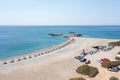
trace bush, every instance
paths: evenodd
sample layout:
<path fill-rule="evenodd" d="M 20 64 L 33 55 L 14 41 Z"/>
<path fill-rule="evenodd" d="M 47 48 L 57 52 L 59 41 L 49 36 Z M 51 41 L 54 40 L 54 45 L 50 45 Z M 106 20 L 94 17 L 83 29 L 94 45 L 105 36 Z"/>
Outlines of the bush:
<path fill-rule="evenodd" d="M 119 65 L 120 65 L 120 61 L 112 61 L 108 62 L 102 63 L 102 67 L 107 68 L 111 67 L 115 67 Z"/>
<path fill-rule="evenodd" d="M 120 41 L 116 41 L 118 42 L 110 42 L 109 45 L 120 46 Z"/>
<path fill-rule="evenodd" d="M 87 80 L 81 77 L 77 77 L 79 78 L 72 78 L 68 80 Z"/>
<path fill-rule="evenodd" d="M 90 77 L 94 77 L 99 73 L 97 68 L 91 66 L 85 65 L 81 65 L 83 66 L 78 67 L 76 70 L 77 73 L 87 75 Z"/>
<path fill-rule="evenodd" d="M 112 77 L 108 80 L 119 80 L 119 79 L 113 76 L 114 77 Z"/>
<path fill-rule="evenodd" d="M 97 68 L 94 67 L 90 67 L 90 72 L 88 76 L 90 77 L 94 77 L 99 73 L 97 69 Z"/>
<path fill-rule="evenodd" d="M 79 67 L 76 69 L 76 72 L 81 74 L 88 75 L 90 71 L 90 69 L 88 65 L 84 65 Z"/>

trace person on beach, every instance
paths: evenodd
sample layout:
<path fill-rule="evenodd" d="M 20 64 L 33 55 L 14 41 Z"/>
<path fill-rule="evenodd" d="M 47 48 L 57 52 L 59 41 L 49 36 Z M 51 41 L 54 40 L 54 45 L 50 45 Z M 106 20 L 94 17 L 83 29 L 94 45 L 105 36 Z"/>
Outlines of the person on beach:
<path fill-rule="evenodd" d="M 86 55 L 87 55 L 85 51 L 85 49 L 83 49 L 83 54 Z"/>
<path fill-rule="evenodd" d="M 83 53 L 85 53 L 85 49 L 83 49 Z"/>

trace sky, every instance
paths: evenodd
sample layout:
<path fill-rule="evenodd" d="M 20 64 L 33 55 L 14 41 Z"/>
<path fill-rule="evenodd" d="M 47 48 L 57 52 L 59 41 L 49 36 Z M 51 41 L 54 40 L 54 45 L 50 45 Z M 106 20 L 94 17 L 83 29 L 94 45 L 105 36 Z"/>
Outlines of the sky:
<path fill-rule="evenodd" d="M 120 25 L 120 0 L 0 0 L 0 25 Z"/>

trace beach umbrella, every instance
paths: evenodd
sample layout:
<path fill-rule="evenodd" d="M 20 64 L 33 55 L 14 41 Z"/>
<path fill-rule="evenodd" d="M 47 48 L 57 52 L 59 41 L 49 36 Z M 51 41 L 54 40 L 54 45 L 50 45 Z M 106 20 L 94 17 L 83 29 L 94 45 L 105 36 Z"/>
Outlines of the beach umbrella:
<path fill-rule="evenodd" d="M 3 64 L 7 64 L 6 60 Z"/>
<path fill-rule="evenodd" d="M 27 59 L 25 56 L 23 59 Z"/>
<path fill-rule="evenodd" d="M 37 57 L 37 55 L 34 55 L 34 57 Z"/>
<path fill-rule="evenodd" d="M 37 55 L 40 56 L 40 54 Z"/>
<path fill-rule="evenodd" d="M 29 57 L 30 58 L 32 58 L 31 54 Z"/>
<path fill-rule="evenodd" d="M 14 59 L 11 59 L 10 63 L 13 63 L 14 61 Z"/>
<path fill-rule="evenodd" d="M 41 53 L 42 56 L 44 53 Z"/>

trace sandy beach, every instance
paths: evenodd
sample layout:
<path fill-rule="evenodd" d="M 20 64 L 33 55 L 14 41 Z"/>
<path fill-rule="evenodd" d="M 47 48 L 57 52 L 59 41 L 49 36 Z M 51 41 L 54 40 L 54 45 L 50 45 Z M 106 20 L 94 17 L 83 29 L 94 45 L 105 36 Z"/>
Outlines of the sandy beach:
<path fill-rule="evenodd" d="M 111 50 L 107 51 L 101 51 L 96 53 L 92 55 L 88 55 L 84 58 L 91 60 L 91 64 L 89 65 L 97 67 L 99 71 L 99 74 L 94 78 L 89 78 L 88 76 L 80 75 L 82 74 L 77 74 L 75 70 L 76 70 L 77 67 L 82 65 L 86 63 L 82 63 L 78 60 L 74 58 L 76 56 L 80 54 L 83 50 L 84 49 L 87 51 L 92 49 L 92 46 L 99 45 L 107 45 L 109 42 L 116 41 L 118 40 L 108 39 L 88 38 L 84 38 L 74 37 L 75 41 L 74 42 L 67 45 L 61 48 L 56 50 L 49 53 L 48 53 L 38 56 L 19 61 L 16 60 L 15 62 L 6 64 L 1 64 L 0 67 L 0 80 L 69 80 L 70 78 L 77 77 L 82 77 L 86 79 L 87 80 L 110 80 L 108 79 L 112 76 L 115 76 L 120 79 L 120 71 L 118 72 L 111 72 L 106 69 L 101 67 L 101 64 L 96 61 L 102 58 L 107 58 L 111 60 L 115 60 L 115 57 L 120 50 L 120 47 L 116 47 Z M 31 54 L 36 54 L 39 52 L 35 52 Z M 0 63 L 2 63 L 1 61 Z"/>

